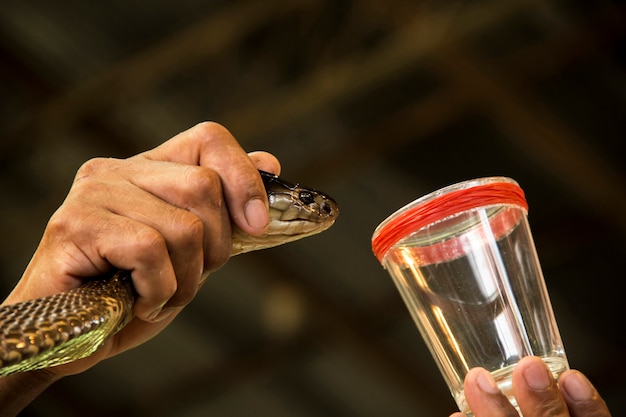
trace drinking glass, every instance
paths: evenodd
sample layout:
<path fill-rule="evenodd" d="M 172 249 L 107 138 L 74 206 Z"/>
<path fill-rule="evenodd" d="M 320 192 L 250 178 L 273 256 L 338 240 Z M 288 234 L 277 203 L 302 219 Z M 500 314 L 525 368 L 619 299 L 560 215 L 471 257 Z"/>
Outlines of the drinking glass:
<path fill-rule="evenodd" d="M 511 385 L 512 370 L 522 357 L 531 355 L 541 357 L 556 378 L 569 367 L 527 219 L 528 206 L 522 189 L 513 179 L 502 177 L 490 177 L 467 181 L 452 185 L 418 199 L 392 214 L 377 227 L 372 238 L 373 252 L 392 278 L 461 411 L 471 416 L 464 394 L 463 383 L 467 372 L 474 367 L 482 367 L 491 372 L 502 391 L 517 408 Z"/>

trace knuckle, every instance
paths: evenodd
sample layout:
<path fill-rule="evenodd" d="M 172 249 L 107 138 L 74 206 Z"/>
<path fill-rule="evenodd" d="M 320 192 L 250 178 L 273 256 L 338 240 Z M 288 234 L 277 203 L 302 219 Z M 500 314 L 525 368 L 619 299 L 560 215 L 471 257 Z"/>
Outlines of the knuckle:
<path fill-rule="evenodd" d="M 192 242 L 197 243 L 201 242 L 204 235 L 204 224 L 201 218 L 189 212 L 185 211 L 184 228 L 186 234 Z"/>
<path fill-rule="evenodd" d="M 58 237 L 60 236 L 64 236 L 71 233 L 73 223 L 70 217 L 63 214 L 63 210 L 59 209 L 51 216 L 47 224 L 46 228 L 46 232 L 52 236 Z"/>
<path fill-rule="evenodd" d="M 195 191 L 206 192 L 210 192 L 221 191 L 221 181 L 219 175 L 213 170 L 209 168 L 200 166 L 189 166 L 186 175 L 186 180 L 188 187 Z"/>
<path fill-rule="evenodd" d="M 230 135 L 230 133 L 225 127 L 218 123 L 211 121 L 204 121 L 197 124 L 192 128 L 193 132 L 201 138 L 207 141 L 211 141 L 215 135 L 221 135 L 226 134 Z"/>
<path fill-rule="evenodd" d="M 114 158 L 105 158 L 99 157 L 90 159 L 83 163 L 79 168 L 75 177 L 75 181 L 77 182 L 90 177 L 104 170 L 108 170 L 114 162 Z"/>
<path fill-rule="evenodd" d="M 69 193 L 70 201 L 76 200 L 75 196 L 79 195 L 80 204 L 84 205 L 86 201 L 94 201 L 94 196 L 103 195 L 103 193 L 111 193 L 114 187 L 115 179 L 122 167 L 123 161 L 112 158 L 93 158 L 83 163 L 77 171 Z"/>
<path fill-rule="evenodd" d="M 219 208 L 223 203 L 223 191 L 220 177 L 214 170 L 204 167 L 189 167 L 187 173 L 184 186 L 187 194 L 191 196 L 193 201 L 197 200 L 204 204 L 211 204 Z"/>
<path fill-rule="evenodd" d="M 103 222 L 96 209 L 88 204 L 77 208 L 76 205 L 66 201 L 65 203 L 56 210 L 47 222 L 44 237 L 51 239 L 56 242 L 63 240 L 68 241 L 79 241 L 84 240 L 84 236 L 89 234 L 83 229 L 91 227 L 96 228 L 102 227 Z"/>
<path fill-rule="evenodd" d="M 134 234 L 134 238 L 131 244 L 132 248 L 131 249 L 135 256 L 145 262 L 148 262 L 153 259 L 157 259 L 167 253 L 167 246 L 164 238 L 157 230 L 147 227 L 141 229 Z"/>
<path fill-rule="evenodd" d="M 172 231 L 172 236 L 174 240 L 171 244 L 183 246 L 187 250 L 193 250 L 201 246 L 204 234 L 205 227 L 202 219 L 190 211 L 184 210 L 178 210 L 176 215 L 172 217 L 173 224 L 171 225 Z"/>
<path fill-rule="evenodd" d="M 567 412 L 566 405 L 562 403 L 555 400 L 547 399 L 549 400 L 542 401 L 534 410 L 533 408 L 533 413 L 539 413 L 535 415 L 553 416 L 562 415 Z"/>

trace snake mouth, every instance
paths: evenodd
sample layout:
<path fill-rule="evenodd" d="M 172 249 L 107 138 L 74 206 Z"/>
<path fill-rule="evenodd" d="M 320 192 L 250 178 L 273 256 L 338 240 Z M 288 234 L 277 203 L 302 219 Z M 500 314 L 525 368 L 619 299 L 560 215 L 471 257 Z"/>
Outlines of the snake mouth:
<path fill-rule="evenodd" d="M 328 218 L 317 222 L 313 222 L 303 219 L 279 220 L 274 221 L 275 227 L 272 227 L 267 233 L 263 235 L 266 239 L 269 237 L 280 237 L 281 241 L 292 241 L 315 234 L 320 233 L 333 225 L 335 220 L 334 218 Z"/>
<path fill-rule="evenodd" d="M 255 236 L 249 235 L 240 230 L 237 226 L 233 226 L 232 256 L 257 250 L 270 248 L 291 242 L 323 232 L 333 225 L 336 217 L 327 217 L 320 221 L 313 221 L 306 219 L 296 218 L 288 220 L 272 219 L 272 225 L 266 234 Z"/>

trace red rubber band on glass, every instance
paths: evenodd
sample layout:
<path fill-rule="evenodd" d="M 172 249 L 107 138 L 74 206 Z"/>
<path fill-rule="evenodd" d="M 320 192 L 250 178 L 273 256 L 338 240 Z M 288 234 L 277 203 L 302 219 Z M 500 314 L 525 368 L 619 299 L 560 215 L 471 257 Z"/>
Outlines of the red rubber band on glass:
<path fill-rule="evenodd" d="M 505 182 L 495 182 L 449 192 L 411 208 L 401 213 L 381 228 L 372 241 L 372 248 L 375 256 L 382 263 L 387 252 L 397 243 L 406 236 L 440 220 L 458 213 L 484 206 L 506 204 L 516 205 L 528 210 L 528 205 L 522 189 L 516 184 Z"/>

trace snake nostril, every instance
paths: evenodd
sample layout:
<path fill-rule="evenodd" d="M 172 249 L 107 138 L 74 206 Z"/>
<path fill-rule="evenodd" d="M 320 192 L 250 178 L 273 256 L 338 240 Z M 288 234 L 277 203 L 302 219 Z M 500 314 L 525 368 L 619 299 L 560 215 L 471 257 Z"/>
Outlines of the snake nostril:
<path fill-rule="evenodd" d="M 329 204 L 325 203 L 324 202 L 321 206 L 321 211 L 326 214 L 329 215 L 332 213 L 332 208 Z"/>

